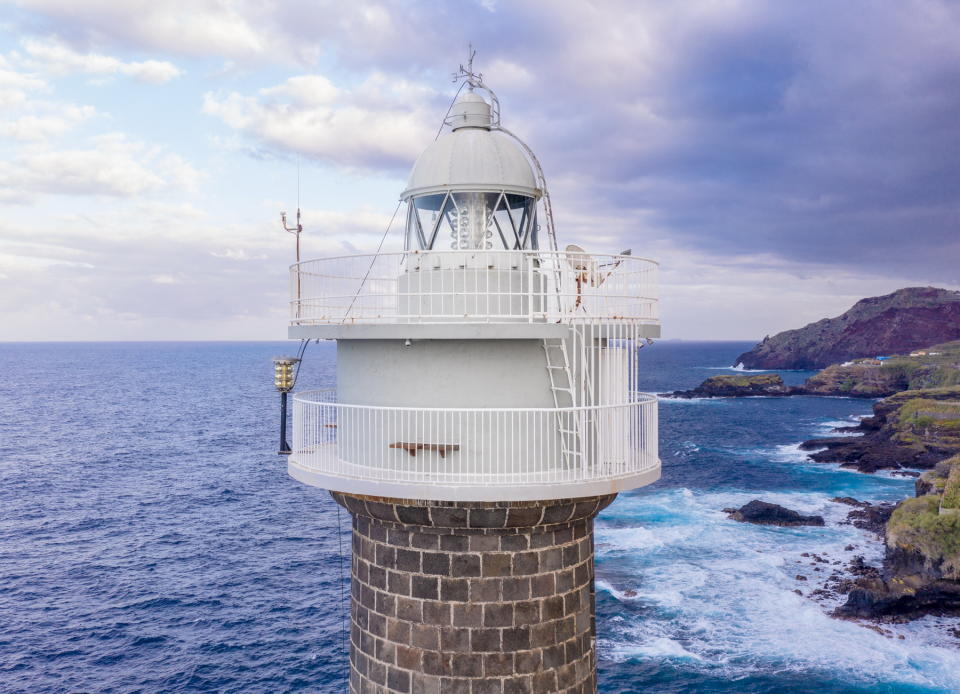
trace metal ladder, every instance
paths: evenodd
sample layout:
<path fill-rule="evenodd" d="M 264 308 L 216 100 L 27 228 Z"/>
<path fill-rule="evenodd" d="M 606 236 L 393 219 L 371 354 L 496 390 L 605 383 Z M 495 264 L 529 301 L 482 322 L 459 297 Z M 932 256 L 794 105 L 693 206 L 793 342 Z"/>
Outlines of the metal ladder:
<path fill-rule="evenodd" d="M 574 470 L 578 469 L 583 457 L 581 427 L 579 412 L 569 410 L 569 420 L 565 421 L 559 408 L 571 408 L 577 406 L 573 377 L 565 339 L 561 338 L 543 338 L 542 345 L 544 350 L 551 391 L 556 412 L 557 426 L 561 444 L 561 454 L 569 469 Z"/>

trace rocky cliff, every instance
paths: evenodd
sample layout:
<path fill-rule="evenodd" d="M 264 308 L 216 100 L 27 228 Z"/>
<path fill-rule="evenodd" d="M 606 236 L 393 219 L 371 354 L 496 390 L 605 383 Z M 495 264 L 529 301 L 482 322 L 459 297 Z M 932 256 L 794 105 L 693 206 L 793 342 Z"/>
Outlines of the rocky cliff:
<path fill-rule="evenodd" d="M 902 391 L 946 387 L 960 384 L 960 340 L 928 347 L 916 356 L 897 356 L 876 364 L 870 360 L 860 363 L 832 365 L 806 380 L 800 389 L 804 394 L 858 397 L 886 397 Z"/>
<path fill-rule="evenodd" d="M 793 395 L 793 390 L 784 384 L 781 377 L 776 374 L 739 374 L 735 375 L 719 375 L 708 378 L 693 390 L 675 391 L 665 397 L 690 399 L 695 398 L 730 397 L 781 396 Z"/>
<path fill-rule="evenodd" d="M 807 395 L 876 398 L 887 397 L 903 391 L 946 387 L 960 385 L 960 340 L 930 347 L 915 356 L 896 356 L 882 362 L 875 360 L 863 360 L 853 363 L 831 365 L 806 380 L 802 385 L 790 387 L 784 384 L 780 376 L 773 373 L 720 375 L 709 378 L 692 390 L 673 392 L 665 397 L 689 398 Z"/>
<path fill-rule="evenodd" d="M 882 567 L 874 572 L 865 574 L 851 586 L 846 603 L 835 611 L 836 616 L 860 618 L 912 617 L 927 614 L 957 614 L 960 610 L 960 494 L 960 454 L 942 461 L 917 481 L 917 497 L 899 503 L 885 525 L 885 556 Z"/>
<path fill-rule="evenodd" d="M 888 295 L 863 299 L 841 316 L 816 322 L 799 329 L 786 331 L 765 339 L 751 350 L 739 356 L 735 362 L 751 369 L 817 369 L 859 357 L 905 353 L 934 344 L 960 339 L 960 292 L 930 287 L 914 287 L 902 289 Z"/>
<path fill-rule="evenodd" d="M 942 388 L 904 391 L 874 404 L 874 416 L 865 419 L 848 433 L 862 433 L 863 436 L 816 439 L 803 443 L 800 448 L 817 451 L 809 456 L 815 462 L 836 463 L 865 472 L 874 472 L 881 469 L 899 469 L 903 467 L 928 469 L 945 458 L 960 452 L 960 385 Z"/>

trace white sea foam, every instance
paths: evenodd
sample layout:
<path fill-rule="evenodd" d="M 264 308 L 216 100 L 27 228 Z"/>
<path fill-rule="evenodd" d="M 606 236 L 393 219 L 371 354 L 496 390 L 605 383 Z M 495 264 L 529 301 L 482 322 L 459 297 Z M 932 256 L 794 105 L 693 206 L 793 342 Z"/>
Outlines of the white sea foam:
<path fill-rule="evenodd" d="M 786 491 L 760 493 L 761 498 L 806 513 L 817 513 L 826 517 L 828 526 L 784 528 L 743 524 L 728 519 L 721 508 L 741 505 L 758 496 L 757 492 L 728 490 L 708 492 L 674 489 L 652 494 L 623 497 L 598 520 L 598 589 L 623 602 L 625 610 L 643 608 L 643 618 L 612 619 L 600 640 L 601 657 L 617 660 L 685 659 L 687 666 L 721 671 L 725 677 L 734 678 L 777 669 L 800 672 L 821 671 L 854 683 L 891 682 L 960 690 L 960 652 L 950 645 L 943 629 L 957 621 L 929 619 L 890 627 L 893 639 L 853 623 L 829 618 L 826 606 L 792 592 L 796 587 L 806 593 L 822 584 L 836 566 L 831 563 L 861 554 L 874 563 L 882 557 L 881 542 L 851 525 L 839 525 L 849 508 L 832 502 L 826 493 Z M 617 551 L 618 576 L 604 576 L 604 555 Z M 818 553 L 830 562 L 813 565 L 802 553 Z M 808 581 L 796 581 L 797 574 L 807 575 Z M 855 551 L 845 551 L 847 545 L 856 545 Z M 605 525 L 610 516 L 616 527 Z"/>
<path fill-rule="evenodd" d="M 801 449 L 801 442 L 777 445 L 773 446 L 738 449 L 733 449 L 736 453 L 747 456 L 769 460 L 773 462 L 786 463 L 808 462 L 809 451 Z"/>
<path fill-rule="evenodd" d="M 610 649 L 615 659 L 641 658 L 658 659 L 684 659 L 702 661 L 701 657 L 687 650 L 678 641 L 664 637 L 656 637 L 648 641 L 635 644 L 628 644 L 622 643 L 612 644 Z"/>
<path fill-rule="evenodd" d="M 855 426 L 860 420 L 843 419 L 845 420 L 832 420 L 818 423 L 818 430 L 817 434 L 832 437 L 857 437 L 862 436 L 862 432 L 845 432 L 835 431 L 839 428 L 845 428 Z"/>
<path fill-rule="evenodd" d="M 659 403 L 662 404 L 698 404 L 717 405 L 725 403 L 728 399 L 720 398 L 676 398 L 668 397 L 670 393 L 657 393 L 656 395 L 660 398 Z"/>
<path fill-rule="evenodd" d="M 739 362 L 736 366 L 710 366 L 694 367 L 705 370 L 715 370 L 730 371 L 752 373 L 767 373 L 774 370 L 752 369 L 747 369 Z"/>
<path fill-rule="evenodd" d="M 809 456 L 809 452 L 802 449 L 800 443 L 778 445 L 774 447 L 771 457 L 775 462 L 800 462 L 807 461 Z"/>
<path fill-rule="evenodd" d="M 765 372 L 770 370 L 747 369 L 742 362 L 738 362 L 735 366 L 729 368 L 732 370 L 740 372 Z"/>

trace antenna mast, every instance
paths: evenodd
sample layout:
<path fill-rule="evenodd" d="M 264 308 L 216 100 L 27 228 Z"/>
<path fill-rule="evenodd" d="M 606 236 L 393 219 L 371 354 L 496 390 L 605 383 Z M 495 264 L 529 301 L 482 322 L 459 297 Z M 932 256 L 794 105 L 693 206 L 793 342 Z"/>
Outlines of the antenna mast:
<path fill-rule="evenodd" d="M 296 213 L 296 225 L 292 227 L 288 226 L 286 212 L 282 211 L 281 214 L 281 220 L 284 230 L 295 235 L 296 243 L 295 250 L 296 262 L 300 263 L 300 236 L 302 232 L 301 215 L 301 211 L 298 205 Z"/>
<path fill-rule="evenodd" d="M 297 198 L 296 225 L 292 227 L 288 225 L 286 211 L 281 211 L 281 221 L 283 229 L 287 232 L 295 235 L 296 287 L 296 295 L 297 317 L 299 320 L 301 307 L 301 274 L 299 264 L 301 262 L 300 243 L 300 238 L 303 229 L 301 221 L 300 196 L 300 161 L 298 155 L 297 178 Z"/>
<path fill-rule="evenodd" d="M 297 195 L 296 226 L 292 227 L 288 226 L 287 221 L 286 212 L 281 210 L 281 220 L 284 230 L 295 235 L 296 241 L 296 262 L 300 263 L 300 235 L 302 231 L 300 201 L 300 158 L 298 153 L 297 166 Z"/>

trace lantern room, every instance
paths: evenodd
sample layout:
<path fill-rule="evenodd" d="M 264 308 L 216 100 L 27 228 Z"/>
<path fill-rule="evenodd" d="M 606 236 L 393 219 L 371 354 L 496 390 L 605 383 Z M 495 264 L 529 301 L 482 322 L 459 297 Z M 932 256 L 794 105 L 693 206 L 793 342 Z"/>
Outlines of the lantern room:
<path fill-rule="evenodd" d="M 543 192 L 537 187 L 535 174 L 527 157 L 516 141 L 499 131 L 489 103 L 477 93 L 468 90 L 453 104 L 445 122 L 451 129 L 433 142 L 416 161 L 401 199 L 407 203 L 405 250 L 534 250 L 538 249 L 536 205 Z"/>

